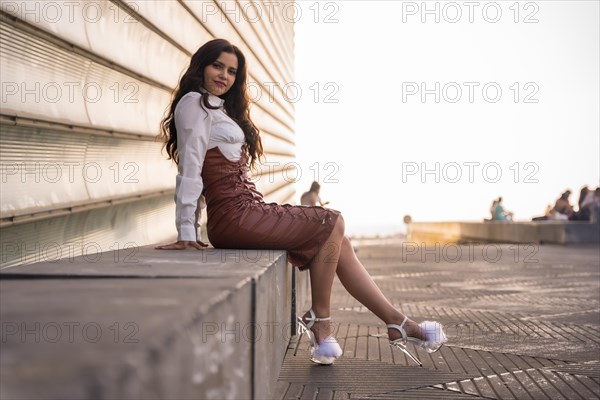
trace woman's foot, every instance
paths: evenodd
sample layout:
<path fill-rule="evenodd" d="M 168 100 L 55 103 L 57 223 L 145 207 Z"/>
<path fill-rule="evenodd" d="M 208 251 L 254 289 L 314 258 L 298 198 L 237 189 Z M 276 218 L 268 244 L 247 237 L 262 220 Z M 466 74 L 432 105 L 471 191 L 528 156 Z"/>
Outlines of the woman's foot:
<path fill-rule="evenodd" d="M 315 320 L 310 327 L 311 332 L 313 333 L 317 342 L 318 343 L 333 335 L 334 334 L 334 330 L 330 319 L 326 320 Z M 311 313 L 311 309 L 302 316 L 302 321 L 308 326 L 312 320 Z M 320 317 L 316 319 L 321 319 Z"/>
<path fill-rule="evenodd" d="M 426 340 L 425 334 L 422 330 L 418 323 L 412 320 L 408 319 L 403 326 L 407 336 L 422 340 Z M 388 327 L 388 337 L 390 341 L 393 341 L 402 338 L 402 333 L 397 329 Z M 403 318 L 399 319 L 401 320 L 395 321 L 391 321 L 388 323 L 392 324 L 401 325 Z"/>
<path fill-rule="evenodd" d="M 400 324 L 392 323 L 387 324 L 390 345 L 398 348 L 402 351 L 414 361 L 422 367 L 422 364 L 406 347 L 409 341 L 431 353 L 438 351 L 447 340 L 442 324 L 435 321 L 425 321 L 418 324 L 405 316 Z"/>
<path fill-rule="evenodd" d="M 334 362 L 337 357 L 341 356 L 343 352 L 336 340 L 332 335 L 331 317 L 317 317 L 311 308 L 303 317 L 299 318 L 299 322 L 300 330 L 308 335 L 311 345 L 311 361 L 319 364 L 330 365 Z"/>

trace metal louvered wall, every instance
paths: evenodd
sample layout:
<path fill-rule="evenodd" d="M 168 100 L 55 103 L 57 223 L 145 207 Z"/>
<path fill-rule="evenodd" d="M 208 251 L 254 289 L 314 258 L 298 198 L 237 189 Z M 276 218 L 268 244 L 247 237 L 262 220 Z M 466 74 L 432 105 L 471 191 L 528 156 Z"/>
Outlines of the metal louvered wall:
<path fill-rule="evenodd" d="M 293 81 L 294 35 L 292 1 L 90 1 L 76 2 L 8 1 L 1 0 L 0 37 L 1 99 L 0 123 L 1 220 L 0 224 L 1 268 L 85 254 L 92 262 L 100 251 L 124 249 L 126 257 L 129 248 L 172 239 L 176 236 L 173 199 L 176 168 L 160 151 L 162 144 L 155 140 L 159 124 L 175 87 L 191 56 L 204 42 L 218 37 L 227 39 L 242 49 L 247 59 L 249 80 L 256 95 L 250 113 L 261 132 L 268 162 L 276 167 L 262 168 L 263 174 L 255 177 L 256 184 L 267 200 L 281 203 L 292 201 L 295 194 L 293 182 L 281 170 L 292 171 L 295 152 L 293 104 L 285 99 L 282 86 Z"/>

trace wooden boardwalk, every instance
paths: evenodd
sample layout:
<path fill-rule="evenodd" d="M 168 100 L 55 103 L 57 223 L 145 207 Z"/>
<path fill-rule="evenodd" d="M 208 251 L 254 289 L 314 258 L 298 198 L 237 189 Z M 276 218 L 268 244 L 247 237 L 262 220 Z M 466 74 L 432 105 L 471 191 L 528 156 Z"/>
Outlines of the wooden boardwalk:
<path fill-rule="evenodd" d="M 423 247 L 415 243 L 388 242 L 361 245 L 358 254 L 378 284 L 395 305 L 414 320 L 436 319 L 445 324 L 449 342 L 438 353 L 430 354 L 413 348 L 425 367 L 418 367 L 397 350 L 389 347 L 383 323 L 347 294 L 336 279 L 332 301 L 332 316 L 337 328 L 336 336 L 345 353 L 333 366 L 319 366 L 309 362 L 309 345 L 306 337 L 295 336 L 290 343 L 277 386 L 277 398 L 284 399 L 557 399 L 596 399 L 600 397 L 600 251 L 597 246 L 503 245 L 445 245 Z"/>

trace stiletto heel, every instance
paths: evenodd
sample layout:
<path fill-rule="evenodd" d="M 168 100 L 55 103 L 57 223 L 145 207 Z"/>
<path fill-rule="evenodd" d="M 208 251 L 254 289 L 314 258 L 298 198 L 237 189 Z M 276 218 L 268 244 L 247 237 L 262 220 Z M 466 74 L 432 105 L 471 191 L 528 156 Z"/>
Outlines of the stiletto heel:
<path fill-rule="evenodd" d="M 409 317 L 405 317 L 403 321 L 400 325 L 394 324 L 387 324 L 387 328 L 399 330 L 403 337 L 389 342 L 392 347 L 397 347 L 420 366 L 423 366 L 421 362 L 412 354 L 408 350 L 406 347 L 408 341 L 412 341 L 418 346 L 424 349 L 429 353 L 433 353 L 439 350 L 447 340 L 447 339 L 442 326 L 439 322 L 431 321 L 425 321 L 419 324 L 421 330 L 425 333 L 426 339 L 422 340 L 417 338 L 407 336 L 405 329 L 403 327 Z"/>
<path fill-rule="evenodd" d="M 319 318 L 316 317 L 312 309 L 309 312 L 311 316 L 306 318 L 309 323 L 305 323 L 302 317 L 297 317 L 299 330 L 299 333 L 306 333 L 311 343 L 311 361 L 323 365 L 330 365 L 343 353 L 337 341 L 334 337 L 330 336 L 319 342 L 316 340 L 316 336 L 311 330 L 311 329 L 315 322 L 330 321 L 331 317 Z"/>

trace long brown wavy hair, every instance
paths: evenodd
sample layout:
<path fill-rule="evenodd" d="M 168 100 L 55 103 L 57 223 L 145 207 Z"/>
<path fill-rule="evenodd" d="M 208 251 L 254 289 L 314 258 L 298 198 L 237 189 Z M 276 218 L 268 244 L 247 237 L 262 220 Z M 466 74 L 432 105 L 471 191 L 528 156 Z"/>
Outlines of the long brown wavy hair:
<path fill-rule="evenodd" d="M 250 160 L 250 166 L 253 167 L 255 163 L 263 154 L 263 149 L 259 131 L 250 118 L 249 107 L 249 98 L 246 87 L 247 75 L 247 70 L 245 58 L 240 49 L 224 39 L 214 39 L 201 46 L 192 57 L 189 66 L 183 75 L 173 93 L 173 100 L 166 110 L 167 114 L 160 124 L 160 131 L 159 138 L 164 141 L 163 148 L 167 149 L 168 159 L 172 159 L 176 164 L 180 163 L 177 148 L 177 134 L 174 117 L 175 108 L 183 96 L 192 91 L 201 92 L 200 103 L 206 108 L 219 109 L 210 105 L 207 93 L 203 93 L 199 90 L 204 84 L 204 68 L 216 61 L 222 52 L 235 54 L 238 61 L 238 67 L 233 85 L 225 94 L 219 97 L 225 100 L 224 107 L 227 115 L 239 125 L 245 136 L 245 143 L 242 149 L 245 154 Z"/>

